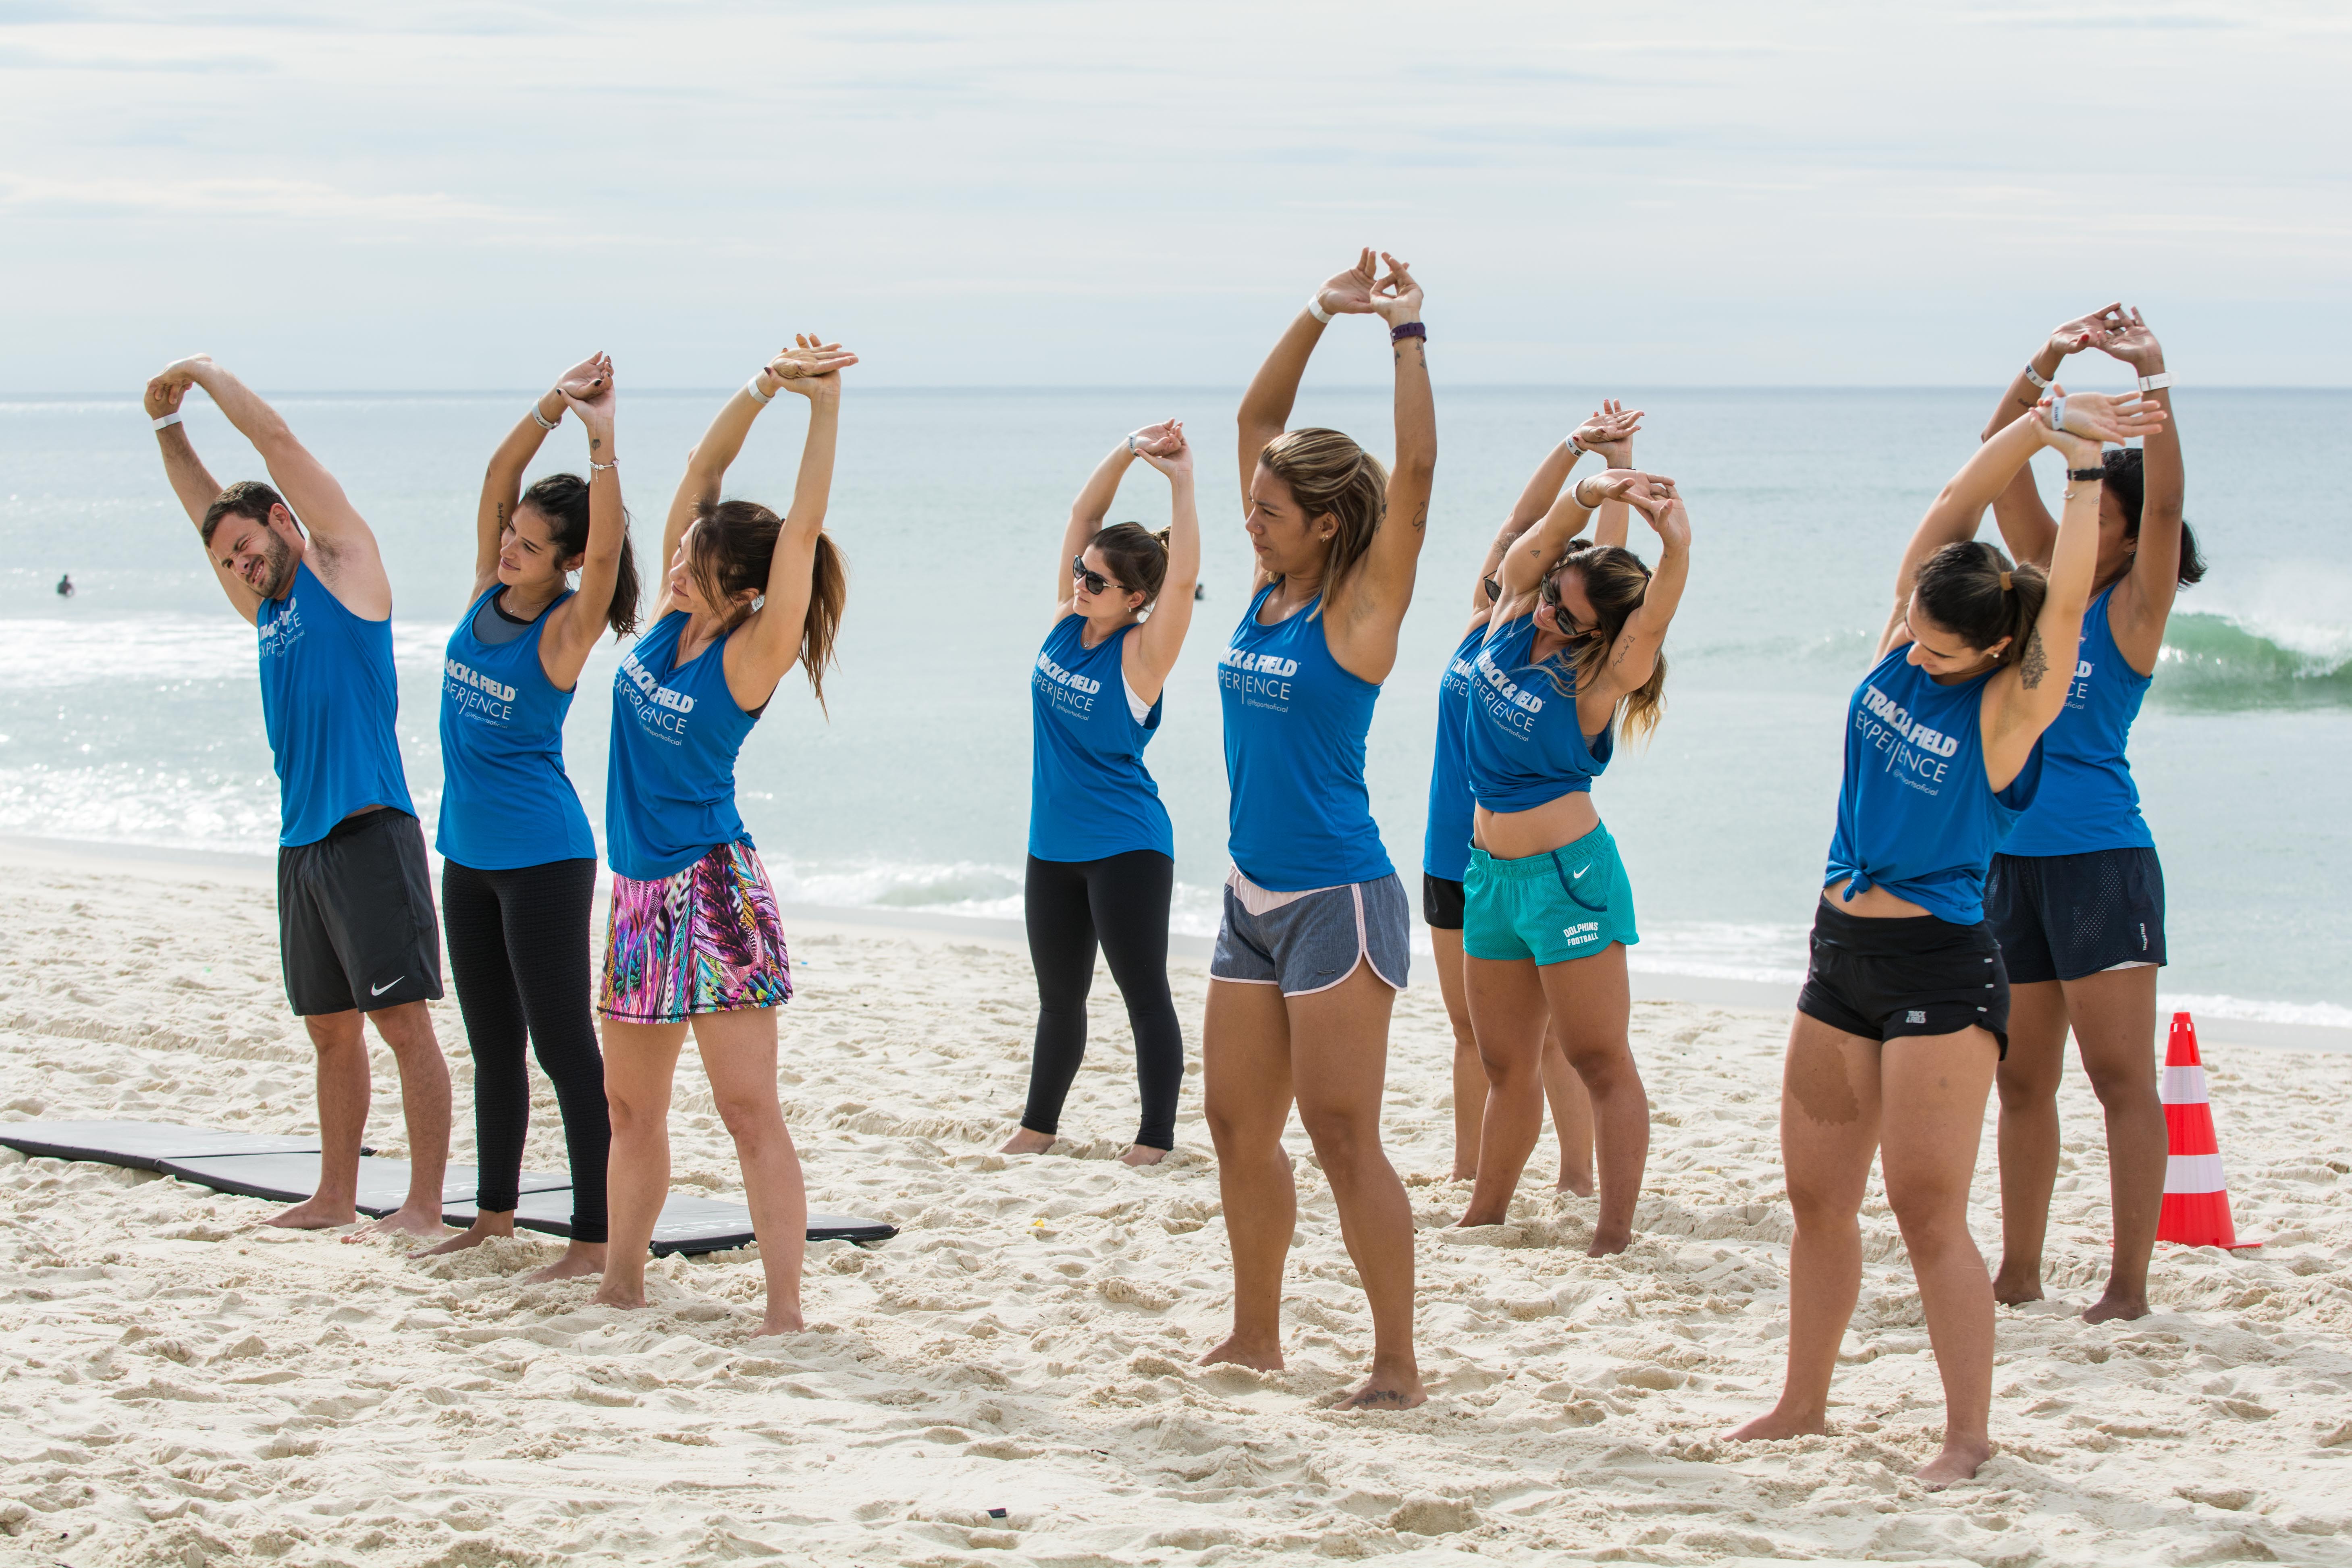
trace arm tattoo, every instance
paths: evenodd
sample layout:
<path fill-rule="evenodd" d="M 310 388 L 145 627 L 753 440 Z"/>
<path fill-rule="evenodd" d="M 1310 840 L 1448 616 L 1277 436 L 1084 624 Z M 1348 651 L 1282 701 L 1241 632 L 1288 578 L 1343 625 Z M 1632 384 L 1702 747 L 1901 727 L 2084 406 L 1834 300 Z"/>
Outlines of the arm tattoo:
<path fill-rule="evenodd" d="M 601 449 L 601 438 L 592 437 L 590 441 L 592 451 Z"/>
<path fill-rule="evenodd" d="M 1428 505 L 1425 501 L 1418 510 L 1411 525 L 1416 531 L 1425 531 L 1428 510 Z"/>
<path fill-rule="evenodd" d="M 2036 689 L 2048 672 L 2049 664 L 2037 626 L 2030 631 L 2025 649 L 2020 662 L 2020 674 L 2023 689 L 2030 690 Z"/>
<path fill-rule="evenodd" d="M 509 512 L 509 505 L 501 501 L 495 505 L 496 523 L 502 531 L 507 523 Z"/>

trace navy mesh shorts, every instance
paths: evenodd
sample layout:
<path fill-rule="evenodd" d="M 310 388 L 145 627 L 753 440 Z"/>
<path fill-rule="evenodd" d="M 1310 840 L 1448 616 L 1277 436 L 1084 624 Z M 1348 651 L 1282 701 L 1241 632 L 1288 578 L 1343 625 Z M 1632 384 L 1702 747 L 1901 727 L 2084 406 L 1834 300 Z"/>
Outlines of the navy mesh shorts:
<path fill-rule="evenodd" d="M 2076 980 L 2111 968 L 2166 963 L 2164 883 L 2160 862 L 2153 847 L 2126 847 L 2054 857 L 1993 856 L 1985 886 L 1986 920 L 1999 944 L 2012 984 Z"/>

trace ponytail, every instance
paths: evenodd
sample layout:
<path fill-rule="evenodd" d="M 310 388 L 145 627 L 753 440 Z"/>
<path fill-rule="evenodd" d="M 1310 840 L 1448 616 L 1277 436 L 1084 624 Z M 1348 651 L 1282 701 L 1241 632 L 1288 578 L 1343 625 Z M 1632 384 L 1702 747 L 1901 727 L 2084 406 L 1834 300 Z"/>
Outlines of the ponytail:
<path fill-rule="evenodd" d="M 1145 608 L 1155 601 L 1163 584 L 1168 563 L 1171 529 L 1153 534 L 1136 522 L 1120 522 L 1100 530 L 1090 542 L 1100 553 L 1112 576 L 1124 591 L 1143 593 Z"/>
<path fill-rule="evenodd" d="M 2047 578 L 2042 569 L 2029 563 L 2013 565 L 1999 549 L 1983 541 L 1965 541 L 1942 546 L 1919 570 L 1914 587 L 1914 603 L 1971 648 L 1989 649 L 2008 640 L 1999 661 L 2003 668 L 2020 661 L 2047 598 Z"/>
<path fill-rule="evenodd" d="M 687 539 L 687 567 L 713 605 L 728 605 L 745 590 L 764 593 L 784 520 L 765 507 L 747 500 L 699 503 Z M 809 601 L 803 626 L 799 658 L 822 710 L 825 706 L 821 684 L 826 670 L 838 663 L 837 637 L 847 593 L 845 559 L 830 536 L 819 531 L 812 563 Z M 751 613 L 748 607 L 730 613 L 721 635 L 730 632 Z"/>

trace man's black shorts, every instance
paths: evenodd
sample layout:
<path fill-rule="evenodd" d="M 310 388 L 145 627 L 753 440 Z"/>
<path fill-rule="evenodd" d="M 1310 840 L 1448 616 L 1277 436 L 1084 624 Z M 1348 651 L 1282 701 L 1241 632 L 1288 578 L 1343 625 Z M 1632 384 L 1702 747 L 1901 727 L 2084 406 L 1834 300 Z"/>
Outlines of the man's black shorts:
<path fill-rule="evenodd" d="M 1465 886 L 1463 881 L 1444 879 L 1423 872 L 1423 906 L 1425 923 L 1432 928 L 1459 931 L 1464 929 L 1465 918 Z"/>
<path fill-rule="evenodd" d="M 2065 856 L 2032 857 L 1993 856 L 1985 888 L 1985 910 L 2012 984 L 2076 980 L 2111 968 L 2166 964 L 2164 881 L 2160 862 L 2153 847 L 2122 847 Z"/>
<path fill-rule="evenodd" d="M 1904 918 L 1858 918 L 1819 900 L 1811 940 L 1811 961 L 1797 1010 L 1846 1033 L 1884 1041 L 1902 1037 L 1948 1035 L 1973 1026 L 1991 1032 L 2005 1058 L 2010 991 L 2000 952 L 1988 924 L 1958 925 L 1930 915 Z"/>
<path fill-rule="evenodd" d="M 278 884 L 282 965 L 291 1009 L 300 1016 L 382 1009 L 410 1002 L 439 999 L 443 994 L 438 929 L 421 826 L 415 816 L 386 807 L 343 819 L 322 840 L 279 848 Z"/>

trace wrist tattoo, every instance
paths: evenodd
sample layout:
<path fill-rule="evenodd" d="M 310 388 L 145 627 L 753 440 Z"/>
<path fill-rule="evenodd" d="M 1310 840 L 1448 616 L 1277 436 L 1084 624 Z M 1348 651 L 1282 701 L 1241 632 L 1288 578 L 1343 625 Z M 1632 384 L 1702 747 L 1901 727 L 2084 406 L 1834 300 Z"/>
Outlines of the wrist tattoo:
<path fill-rule="evenodd" d="M 2049 666 L 2047 657 L 2037 627 L 2029 632 L 2027 643 L 2020 662 L 2020 674 L 2022 686 L 2029 690 L 2036 689 L 2048 672 Z"/>

